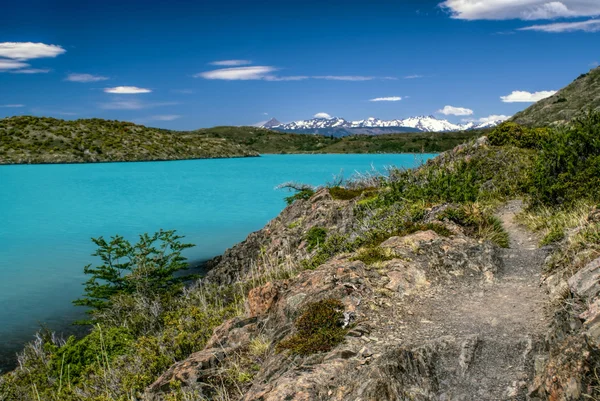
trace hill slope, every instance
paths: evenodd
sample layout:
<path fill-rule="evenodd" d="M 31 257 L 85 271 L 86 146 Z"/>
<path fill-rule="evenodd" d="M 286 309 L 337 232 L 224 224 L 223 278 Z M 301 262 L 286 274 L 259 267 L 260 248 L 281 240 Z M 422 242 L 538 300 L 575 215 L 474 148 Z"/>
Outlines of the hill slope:
<path fill-rule="evenodd" d="M 542 100 L 536 103 L 525 110 L 515 115 L 512 120 L 517 123 L 532 126 L 544 126 L 565 123 L 580 115 L 590 109 L 595 110 L 600 110 L 600 66 L 585 74 L 580 75 L 576 80 L 550 97 Z"/>
<path fill-rule="evenodd" d="M 165 130 L 144 127 L 133 123 L 95 119 L 68 121 L 50 118 L 26 117 L 7 118 L 0 120 L 0 164 L 55 163 L 107 162 L 126 161 L 173 160 L 204 158 L 257 156 L 256 152 L 251 151 L 245 147 L 222 138 L 210 138 L 189 133 L 177 133 Z"/>

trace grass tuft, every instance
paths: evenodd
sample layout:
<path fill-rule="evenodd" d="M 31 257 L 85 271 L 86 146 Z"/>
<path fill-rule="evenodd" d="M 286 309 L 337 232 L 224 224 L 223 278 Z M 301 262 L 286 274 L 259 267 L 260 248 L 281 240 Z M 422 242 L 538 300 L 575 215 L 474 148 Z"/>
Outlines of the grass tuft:
<path fill-rule="evenodd" d="M 326 299 L 321 301 L 309 304 L 295 322 L 296 333 L 280 342 L 277 346 L 277 351 L 289 350 L 292 354 L 301 355 L 308 355 L 320 352 L 325 352 L 329 351 L 342 342 L 348 330 L 342 327 L 344 307 L 340 300 L 334 299 Z"/>

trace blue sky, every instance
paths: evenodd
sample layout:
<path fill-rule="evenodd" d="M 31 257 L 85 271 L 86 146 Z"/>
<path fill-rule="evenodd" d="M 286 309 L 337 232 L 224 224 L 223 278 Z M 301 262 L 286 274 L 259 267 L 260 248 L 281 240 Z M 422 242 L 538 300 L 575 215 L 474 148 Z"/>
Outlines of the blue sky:
<path fill-rule="evenodd" d="M 0 117 L 21 114 L 73 119 L 93 117 L 133 121 L 147 125 L 177 129 L 192 129 L 217 125 L 248 125 L 274 117 L 284 122 L 310 118 L 319 112 L 354 120 L 370 117 L 389 119 L 430 114 L 456 122 L 466 119 L 481 120 L 493 115 L 509 116 L 565 85 L 600 62 L 600 0 L 488 0 L 484 6 L 476 0 L 418 1 L 291 0 L 235 1 L 151 1 L 106 0 L 102 2 L 7 0 L 0 15 Z"/>

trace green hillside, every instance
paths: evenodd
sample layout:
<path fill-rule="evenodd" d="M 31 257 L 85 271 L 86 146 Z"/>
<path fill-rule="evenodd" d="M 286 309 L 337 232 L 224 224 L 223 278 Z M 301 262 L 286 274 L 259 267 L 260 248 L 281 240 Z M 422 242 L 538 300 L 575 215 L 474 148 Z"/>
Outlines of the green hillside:
<path fill-rule="evenodd" d="M 183 132 L 152 128 L 125 122 L 96 119 L 69 121 L 57 119 L 25 116 L 0 119 L 0 164 L 72 163 L 134 161 L 173 160 L 205 158 L 254 156 L 261 154 L 312 153 L 404 153 L 437 152 L 448 150 L 483 133 L 479 131 L 444 133 L 408 133 L 379 135 L 375 136 L 359 135 L 341 138 L 335 138 L 327 136 L 283 133 L 255 127 L 237 127 L 227 126 Z"/>
<path fill-rule="evenodd" d="M 584 74 L 580 75 L 576 80 L 550 97 L 539 101 L 525 110 L 515 115 L 512 120 L 517 123 L 530 126 L 544 126 L 560 124 L 571 121 L 574 118 L 580 116 L 588 110 L 600 110 L 600 66 Z"/>
<path fill-rule="evenodd" d="M 171 160 L 206 158 L 256 156 L 256 153 L 241 145 L 222 138 L 211 138 L 188 133 L 177 133 L 124 122 L 95 119 L 68 121 L 56 119 L 23 116 L 0 119 L 0 164 L 49 163 L 111 162 L 122 161 Z"/>
<path fill-rule="evenodd" d="M 257 152 L 266 154 L 295 153 L 403 153 L 436 152 L 448 150 L 470 139 L 481 135 L 482 131 L 474 131 L 443 133 L 409 133 L 389 134 L 373 136 L 365 135 L 358 135 L 340 138 L 316 135 L 283 133 L 255 127 L 229 127 L 225 126 L 199 130 L 194 132 L 209 138 L 225 138 Z"/>

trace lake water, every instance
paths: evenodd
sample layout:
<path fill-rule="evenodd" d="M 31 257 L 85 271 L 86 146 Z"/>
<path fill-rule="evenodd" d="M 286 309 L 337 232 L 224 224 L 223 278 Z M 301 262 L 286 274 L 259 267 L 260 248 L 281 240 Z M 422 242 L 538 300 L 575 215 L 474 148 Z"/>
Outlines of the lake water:
<path fill-rule="evenodd" d="M 326 183 L 342 170 L 347 178 L 356 171 L 365 172 L 374 167 L 381 170 L 388 165 L 412 167 L 434 155 L 388 154 L 384 155 L 270 155 L 257 158 L 128 163 L 0 166 L 0 368 L 14 363 L 14 352 L 37 331 L 42 323 L 59 332 L 71 332 L 70 323 L 81 315 L 81 311 L 71 305 L 71 301 L 81 295 L 84 265 L 97 262 L 90 255 L 95 249 L 89 238 L 119 234 L 134 241 L 137 234 L 165 229 L 175 229 L 197 246 L 187 251 L 186 256 L 192 261 L 205 260 L 221 253 L 229 247 L 242 240 L 251 232 L 261 228 L 286 206 L 282 198 L 288 194 L 273 188 L 280 183 L 292 180 L 318 185 Z"/>

